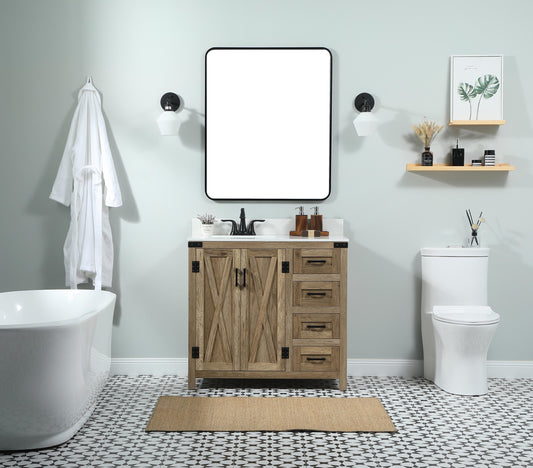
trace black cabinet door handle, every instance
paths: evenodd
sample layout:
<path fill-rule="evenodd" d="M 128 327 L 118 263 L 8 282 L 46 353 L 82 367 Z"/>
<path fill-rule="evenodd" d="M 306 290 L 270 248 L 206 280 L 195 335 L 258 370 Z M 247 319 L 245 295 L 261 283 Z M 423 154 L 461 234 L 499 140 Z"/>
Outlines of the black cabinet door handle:
<path fill-rule="evenodd" d="M 235 269 L 235 287 L 238 287 L 239 286 L 238 281 L 238 277 L 239 271 L 236 267 Z"/>
<path fill-rule="evenodd" d="M 246 287 L 246 268 L 244 268 L 243 271 L 243 287 Z"/>

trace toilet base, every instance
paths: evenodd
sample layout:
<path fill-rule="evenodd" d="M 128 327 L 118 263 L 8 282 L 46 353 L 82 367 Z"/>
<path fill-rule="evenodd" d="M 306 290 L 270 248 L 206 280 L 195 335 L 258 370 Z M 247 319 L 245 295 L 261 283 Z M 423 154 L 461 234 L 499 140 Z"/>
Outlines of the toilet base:
<path fill-rule="evenodd" d="M 487 377 L 487 354 L 490 343 L 498 325 L 497 323 L 484 325 L 464 325 L 445 323 L 433 320 L 436 341 L 435 366 L 435 376 L 434 383 L 439 387 L 447 392 L 460 395 L 484 395 L 488 392 Z"/>
<path fill-rule="evenodd" d="M 470 365 L 450 365 L 444 362 L 437 363 L 434 383 L 443 390 L 449 393 L 459 395 L 483 395 L 488 392 L 486 359 L 470 363 Z"/>

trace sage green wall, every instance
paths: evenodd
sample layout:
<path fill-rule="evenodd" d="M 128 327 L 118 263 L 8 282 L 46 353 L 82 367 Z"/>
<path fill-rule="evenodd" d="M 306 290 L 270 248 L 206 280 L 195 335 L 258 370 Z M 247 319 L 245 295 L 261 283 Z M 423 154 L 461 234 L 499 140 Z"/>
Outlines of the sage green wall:
<path fill-rule="evenodd" d="M 252 217 L 292 217 L 296 203 L 216 203 L 204 196 L 203 167 L 204 52 L 212 46 L 325 46 L 333 53 L 333 119 L 332 196 L 320 205 L 325 217 L 344 217 L 349 238 L 349 358 L 422 358 L 419 328 L 420 247 L 461 243 L 467 233 L 464 210 L 483 211 L 488 222 L 479 231 L 483 245 L 490 246 L 489 301 L 503 317 L 488 357 L 494 360 L 532 360 L 533 300 L 533 172 L 532 91 L 533 61 L 531 52 L 533 4 L 525 0 L 428 2 L 420 0 L 393 1 L 317 0 L 143 0 L 0 0 L 0 221 L 0 290 L 64 287 L 62 249 L 70 215 L 67 209 L 47 199 L 63 150 L 78 91 L 89 73 L 103 96 L 103 105 L 125 205 L 111 211 L 116 250 L 115 289 L 119 296 L 113 340 L 113 357 L 186 357 L 187 285 L 186 241 L 192 216 L 207 211 L 222 217 L 236 217 L 242 205 Z M 498 54 L 505 55 L 504 97 L 506 125 L 498 128 L 446 128 L 432 146 L 437 162 L 442 162 L 459 136 L 470 159 L 489 147 L 496 150 L 498 161 L 514 164 L 517 170 L 509 174 L 406 174 L 405 163 L 418 161 L 421 148 L 411 128 L 425 117 L 444 123 L 449 119 L 449 55 Z M 155 121 L 160 112 L 159 99 L 165 91 L 175 91 L 186 100 L 179 137 L 159 137 Z M 365 90 L 377 97 L 375 111 L 382 123 L 376 135 L 357 138 L 352 126 L 354 97 Z"/>

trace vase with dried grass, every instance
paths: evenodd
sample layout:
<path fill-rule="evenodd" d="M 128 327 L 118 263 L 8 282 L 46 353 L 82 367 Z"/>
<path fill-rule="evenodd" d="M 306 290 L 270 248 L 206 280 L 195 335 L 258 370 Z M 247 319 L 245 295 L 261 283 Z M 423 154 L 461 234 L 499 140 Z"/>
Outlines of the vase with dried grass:
<path fill-rule="evenodd" d="M 424 151 L 421 156 L 422 158 L 422 166 L 433 166 L 433 154 L 430 150 L 430 146 L 432 141 L 437 135 L 444 127 L 443 125 L 439 126 L 435 121 L 428 122 L 426 118 L 419 126 L 413 125 L 415 132 L 420 139 L 424 145 Z"/>

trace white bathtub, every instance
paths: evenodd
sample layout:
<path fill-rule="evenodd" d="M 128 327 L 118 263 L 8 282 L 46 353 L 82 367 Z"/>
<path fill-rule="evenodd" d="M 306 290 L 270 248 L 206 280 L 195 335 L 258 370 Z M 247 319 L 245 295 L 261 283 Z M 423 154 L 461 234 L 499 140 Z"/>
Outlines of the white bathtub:
<path fill-rule="evenodd" d="M 40 448 L 60 444 L 71 438 L 85 423 L 95 407 L 97 398 L 109 374 L 110 364 L 112 322 L 116 296 L 112 292 L 87 290 L 36 290 L 0 293 L 0 450 L 18 450 Z"/>

